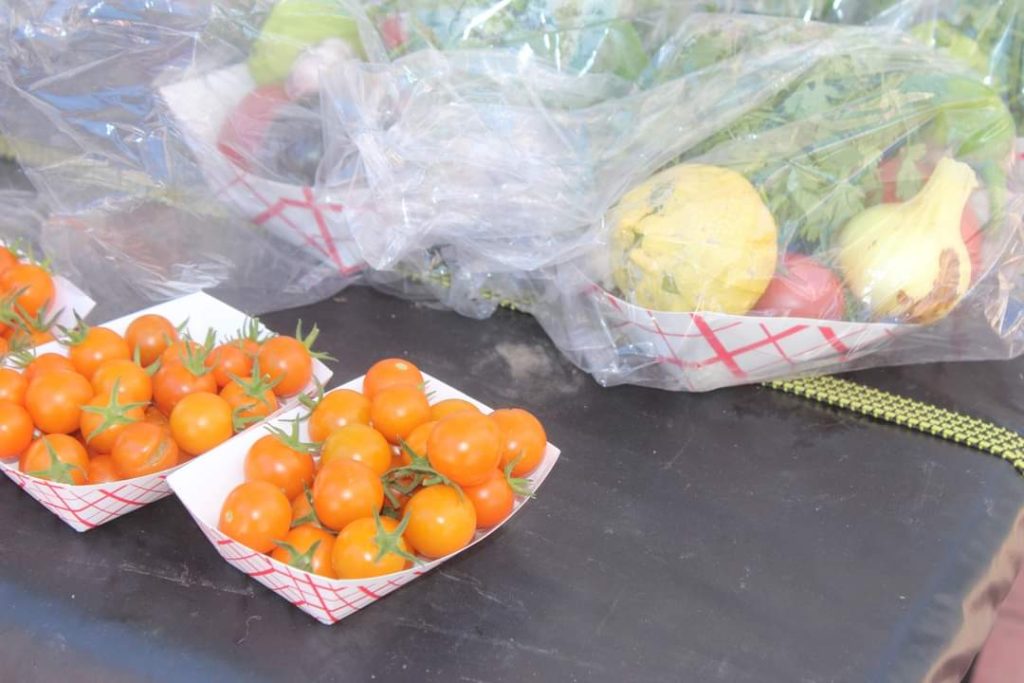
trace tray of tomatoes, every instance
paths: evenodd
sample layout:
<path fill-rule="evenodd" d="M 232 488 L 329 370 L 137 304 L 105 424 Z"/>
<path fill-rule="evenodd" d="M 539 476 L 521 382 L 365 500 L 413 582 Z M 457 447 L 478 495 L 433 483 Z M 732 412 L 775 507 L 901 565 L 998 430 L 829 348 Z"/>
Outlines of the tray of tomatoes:
<path fill-rule="evenodd" d="M 32 251 L 15 244 L 0 243 L 0 358 L 52 341 L 57 327 L 74 325 L 76 317 L 84 317 L 95 307 L 95 302 L 65 277 L 52 273 L 47 262 L 36 258 Z"/>
<path fill-rule="evenodd" d="M 169 476 L 167 481 L 219 554 L 231 564 L 323 623 L 332 624 L 366 606 L 486 538 L 526 504 L 557 461 L 560 451 L 549 443 L 540 420 L 518 408 L 494 410 L 399 358 L 377 362 L 365 375 L 271 418 L 260 428 L 247 431 Z"/>
<path fill-rule="evenodd" d="M 94 327 L 78 320 L 74 327 L 63 327 L 58 340 L 37 347 L 33 353 L 18 353 L 0 371 L 0 467 L 10 479 L 77 531 L 86 531 L 170 494 L 166 476 L 186 462 L 229 442 L 277 413 L 296 407 L 305 392 L 315 392 L 332 374 L 311 348 L 317 334 L 275 335 L 242 312 L 206 294 L 197 292 Z"/>

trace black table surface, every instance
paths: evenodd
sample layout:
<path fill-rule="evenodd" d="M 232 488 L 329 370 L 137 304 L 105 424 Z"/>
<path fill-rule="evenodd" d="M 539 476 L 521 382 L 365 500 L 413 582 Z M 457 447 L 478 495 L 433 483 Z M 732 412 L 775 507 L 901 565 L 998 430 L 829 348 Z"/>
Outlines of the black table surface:
<path fill-rule="evenodd" d="M 335 626 L 323 626 L 222 561 L 174 497 L 168 498 L 85 534 L 77 534 L 12 484 L 0 485 L 0 681 L 210 681 L 916 681 L 940 666 L 946 680 L 958 680 L 991 623 L 991 607 L 1003 598 L 1024 534 L 1015 524 L 1024 504 L 1024 482 L 996 458 L 754 386 L 690 396 L 632 387 L 604 389 L 566 362 L 529 317 L 505 312 L 484 323 L 390 298 L 367 289 L 351 288 L 329 302 L 264 317 L 272 329 L 291 330 L 297 318 L 320 323 L 324 348 L 337 357 L 335 383 L 352 378 L 381 356 L 408 356 L 432 374 L 493 406 L 520 405 L 540 415 L 563 455 L 535 500 L 487 541 Z M 1024 411 L 1024 361 L 926 366 L 859 373 L 857 379 L 1020 428 Z"/>

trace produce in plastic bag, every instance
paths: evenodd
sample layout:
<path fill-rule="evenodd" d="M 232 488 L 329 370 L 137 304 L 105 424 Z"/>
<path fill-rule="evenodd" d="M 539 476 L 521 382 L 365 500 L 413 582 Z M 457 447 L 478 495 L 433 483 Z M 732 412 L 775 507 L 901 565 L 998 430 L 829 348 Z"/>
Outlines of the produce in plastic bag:
<path fill-rule="evenodd" d="M 326 117 L 348 131 L 359 152 L 366 188 L 349 194 L 347 221 L 362 254 L 380 271 L 441 258 L 432 268 L 479 303 L 486 288 L 498 283 L 497 293 L 535 314 L 570 357 L 605 383 L 631 382 L 695 390 L 789 374 L 886 363 L 1015 354 L 1022 348 L 1018 272 L 1020 198 L 1007 185 L 1016 133 L 1006 105 L 967 67 L 899 34 L 761 18 L 722 16 L 695 17 L 667 39 L 635 87 L 597 74 L 571 75 L 548 69 L 544 62 L 477 53 L 411 53 L 390 67 L 352 67 L 325 75 Z M 793 290 L 793 262 L 813 280 L 804 300 L 784 308 L 765 298 L 773 288 Z M 826 320 L 784 318 L 795 308 Z"/>
<path fill-rule="evenodd" d="M 698 389 L 793 373 L 942 358 L 1006 357 L 1020 351 L 1019 198 L 1007 182 L 1014 133 L 1012 119 L 975 64 L 882 28 L 848 29 L 808 21 L 872 21 L 883 27 L 901 23 L 869 0 L 746 0 L 684 3 L 571 1 L 357 3 L 298 0 L 195 3 L 173 9 L 125 0 L 82 6 L 62 0 L 19 0 L 0 9 L 0 128 L 54 213 L 39 235 L 62 269 L 84 284 L 104 283 L 115 309 L 204 287 L 249 310 L 260 311 L 318 299 L 358 278 L 406 296 L 431 299 L 480 318 L 504 302 L 534 312 L 568 355 L 603 381 Z M 900 284 L 909 306 L 875 305 L 840 257 L 844 228 L 880 202 L 913 202 L 945 158 L 969 166 L 977 181 L 959 220 L 964 249 L 932 249 L 937 272 L 952 273 L 947 250 L 956 256 L 956 276 L 936 314 L 917 315 L 918 288 Z M 773 270 L 770 239 L 751 251 L 742 230 L 729 226 L 710 242 L 696 237 L 713 229 L 665 230 L 645 248 L 616 226 L 623 199 L 668 168 L 710 167 L 744 177 L 777 230 Z M 700 243 L 699 259 L 665 250 L 671 241 Z M 693 15 L 704 9 L 792 17 L 784 20 L 737 14 Z M 740 251 L 761 257 L 730 262 Z M 934 19 L 922 5 L 919 22 Z"/>

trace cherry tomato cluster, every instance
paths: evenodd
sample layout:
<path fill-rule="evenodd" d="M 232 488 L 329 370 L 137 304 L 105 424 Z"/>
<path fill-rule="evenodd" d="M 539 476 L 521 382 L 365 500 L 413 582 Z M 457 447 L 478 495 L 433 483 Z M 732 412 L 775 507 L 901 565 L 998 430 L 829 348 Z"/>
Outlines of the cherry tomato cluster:
<path fill-rule="evenodd" d="M 56 296 L 55 284 L 46 264 L 38 262 L 30 254 L 18 249 L 0 246 L 0 358 L 11 352 L 23 350 L 54 340 L 53 331 L 56 315 L 50 316 L 50 305 Z"/>
<path fill-rule="evenodd" d="M 0 459 L 18 458 L 20 470 L 36 477 L 73 485 L 104 483 L 158 473 L 214 448 L 242 429 L 276 411 L 279 399 L 293 396 L 309 384 L 314 374 L 312 344 L 317 334 L 316 328 L 307 336 L 280 336 L 263 337 L 258 321 L 251 319 L 235 337 L 218 345 L 212 329 L 200 343 L 162 315 L 146 314 L 133 319 L 123 335 L 104 327 L 91 327 L 80 321 L 73 329 L 60 329 L 67 354 L 46 353 L 36 356 L 24 350 L 15 356 L 22 369 L 0 368 Z"/>
<path fill-rule="evenodd" d="M 470 401 L 450 399 L 433 402 L 419 368 L 404 359 L 385 359 L 372 366 L 365 376 L 362 393 L 342 388 L 305 402 L 310 411 L 285 430 L 272 428 L 251 446 L 244 463 L 245 482 L 233 489 L 223 503 L 218 528 L 233 539 L 299 569 L 331 578 L 354 579 L 385 575 L 405 569 L 420 558 L 435 559 L 454 553 L 471 542 L 477 530 L 496 526 L 512 513 L 517 497 L 530 495 L 524 477 L 541 465 L 548 439 L 538 418 L 521 409 L 501 409 L 485 415 Z M 300 422 L 307 421 L 308 441 L 300 440 Z"/>

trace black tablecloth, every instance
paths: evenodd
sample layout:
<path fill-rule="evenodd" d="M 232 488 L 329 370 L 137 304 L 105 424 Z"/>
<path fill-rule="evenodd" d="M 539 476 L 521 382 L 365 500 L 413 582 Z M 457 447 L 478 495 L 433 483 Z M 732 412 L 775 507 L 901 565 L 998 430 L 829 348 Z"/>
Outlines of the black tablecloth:
<path fill-rule="evenodd" d="M 354 287 L 330 302 L 264 317 L 277 330 L 292 330 L 297 318 L 321 324 L 323 347 L 337 357 L 335 383 L 356 376 L 378 357 L 406 354 L 428 372 L 493 406 L 520 405 L 540 415 L 564 454 L 534 502 L 488 541 L 334 627 L 323 626 L 222 562 L 173 496 L 86 534 L 77 534 L 10 483 L 0 485 L 0 680 L 309 681 L 915 681 L 937 672 L 958 681 L 991 624 L 991 608 L 1003 598 L 1024 540 L 1017 521 L 1024 504 L 1024 483 L 999 459 L 754 386 L 690 396 L 636 388 L 603 389 L 563 360 L 529 317 L 506 312 L 480 323 Z M 1020 428 L 1024 412 L 1024 361 L 1003 363 L 927 366 L 862 373 L 854 378 Z"/>

